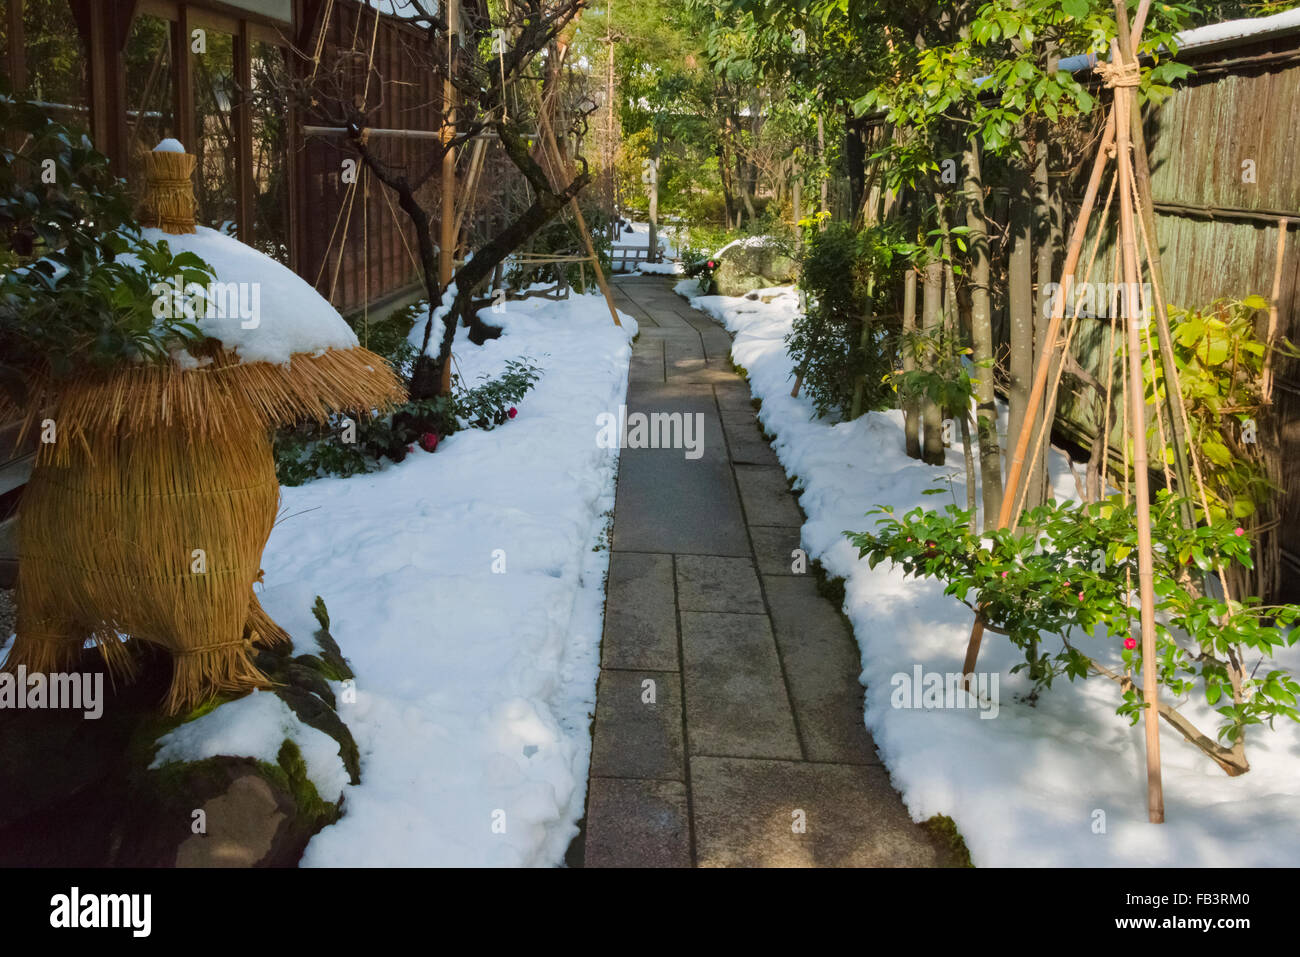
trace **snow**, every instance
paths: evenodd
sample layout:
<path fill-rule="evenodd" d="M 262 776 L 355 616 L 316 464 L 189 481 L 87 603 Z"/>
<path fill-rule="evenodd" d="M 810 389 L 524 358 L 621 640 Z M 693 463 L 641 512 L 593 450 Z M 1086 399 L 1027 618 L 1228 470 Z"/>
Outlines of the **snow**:
<path fill-rule="evenodd" d="M 1265 17 L 1232 20 L 1183 31 L 1175 36 L 1180 51 L 1217 44 L 1260 37 L 1270 34 L 1300 29 L 1300 9 L 1293 9 Z"/>
<path fill-rule="evenodd" d="M 650 275 L 663 275 L 670 276 L 683 274 L 684 268 L 680 262 L 670 261 L 665 261 L 657 263 L 642 262 L 638 264 L 638 270 L 641 274 Z"/>
<path fill-rule="evenodd" d="M 1021 658 L 1009 642 L 990 633 L 985 640 L 977 669 L 1000 674 L 1000 707 L 995 719 L 982 719 L 980 709 L 907 709 L 891 707 L 891 677 L 912 674 L 914 666 L 943 674 L 960 672 L 972 614 L 937 583 L 908 579 L 884 562 L 872 571 L 842 534 L 871 528 L 864 513 L 879 504 L 901 510 L 966 502 L 961 449 L 949 450 L 944 466 L 928 466 L 905 456 L 901 412 L 870 413 L 852 422 L 819 421 L 807 396 L 790 397 L 793 364 L 783 344 L 799 305 L 794 288 L 763 290 L 772 302 L 699 295 L 696 281 L 679 282 L 677 291 L 736 333 L 731 356 L 749 372 L 751 388 L 762 401 L 759 417 L 786 471 L 796 482 L 808 520 L 802 529 L 803 548 L 846 584 L 844 607 L 860 646 L 863 682 L 868 689 L 864 720 L 914 820 L 941 814 L 952 816 L 978 866 L 1283 866 L 1300 858 L 1300 725 L 1280 718 L 1274 731 L 1252 728 L 1246 743 L 1252 771 L 1231 779 L 1165 724 L 1161 726 L 1166 824 L 1147 823 L 1143 731 L 1114 714 L 1119 695 L 1110 682 L 1095 679 L 1071 684 L 1062 678 L 1032 706 L 1022 699 L 1031 688 L 1026 676 L 1008 673 Z M 1054 450 L 1049 467 L 1056 497 L 1078 497 L 1064 456 Z M 1199 694 L 1196 701 L 1175 702 L 1200 728 L 1213 729 L 1216 719 Z M 1290 648 L 1276 659 L 1281 666 L 1300 670 L 1300 648 Z M 950 488 L 952 496 L 922 496 L 926 488 Z"/>
<path fill-rule="evenodd" d="M 193 234 L 170 234 L 156 228 L 141 229 L 142 237 L 152 242 L 166 241 L 173 253 L 194 252 L 212 268 L 216 283 L 235 284 L 233 297 L 219 291 L 215 298 L 222 304 L 202 309 L 195 323 L 204 334 L 218 339 L 244 362 L 287 363 L 295 353 L 317 354 L 328 349 L 348 349 L 358 346 L 357 337 L 335 308 L 308 283 L 286 267 L 253 248 L 212 228 L 198 226 Z M 123 254 L 128 261 L 135 259 L 129 254 Z"/>
<path fill-rule="evenodd" d="M 221 755 L 246 756 L 275 765 L 284 739 L 292 739 L 302 752 L 308 775 L 321 798 L 330 803 L 337 802 L 349 780 L 335 740 L 323 732 L 302 723 L 284 701 L 272 692 L 255 691 L 244 697 L 224 704 L 198 718 L 181 725 L 159 739 L 160 746 L 150 767 L 157 768 L 171 761 L 191 762 Z"/>
<path fill-rule="evenodd" d="M 362 477 L 321 480 L 283 491 L 282 516 L 264 553 L 264 607 L 298 642 L 316 629 L 310 610 L 315 595 L 324 597 L 333 632 L 356 673 L 354 703 L 338 693 L 340 715 L 353 732 L 361 754 L 362 784 L 345 788 L 344 817 L 311 840 L 302 863 L 308 866 L 540 866 L 560 864 L 584 811 L 608 553 L 600 547 L 613 503 L 618 451 L 598 448 L 596 417 L 623 404 L 634 319 L 615 328 L 602 296 L 573 296 L 568 301 L 522 300 L 483 315 L 505 334 L 476 348 L 459 329 L 454 356 L 466 384 L 503 371 L 506 360 L 529 357 L 543 368 L 542 380 L 518 405 L 519 416 L 493 431 L 465 431 L 443 440 L 434 455 L 417 450 L 402 463 Z"/>
<path fill-rule="evenodd" d="M 410 0 L 368 0 L 369 5 L 378 12 L 401 19 L 424 19 L 426 14 L 436 16 L 440 13 L 440 5 L 438 0 L 422 0 L 418 5 Z"/>
<path fill-rule="evenodd" d="M 752 249 L 775 245 L 775 240 L 768 236 L 748 236 L 733 240 L 714 252 L 711 258 L 716 260 L 722 258 L 726 252 L 734 248 L 741 247 Z"/>
<path fill-rule="evenodd" d="M 680 238 L 679 227 L 672 224 L 662 223 L 658 226 L 657 239 L 663 262 L 657 263 L 638 262 L 637 268 L 640 273 L 651 275 L 679 275 L 682 271 L 677 244 Z M 620 227 L 613 245 L 648 248 L 649 243 L 649 224 L 645 222 L 628 222 L 631 233 Z M 628 270 L 619 267 L 625 263 L 615 255 L 615 272 L 624 272 Z"/>

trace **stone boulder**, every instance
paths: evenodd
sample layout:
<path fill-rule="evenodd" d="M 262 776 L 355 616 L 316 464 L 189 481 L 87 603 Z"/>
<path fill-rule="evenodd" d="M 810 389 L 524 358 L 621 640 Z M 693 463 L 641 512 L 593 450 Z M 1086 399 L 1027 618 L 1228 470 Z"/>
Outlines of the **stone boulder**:
<path fill-rule="evenodd" d="M 760 237 L 738 241 L 720 250 L 713 258 L 719 263 L 713 275 L 715 288 L 719 295 L 741 297 L 753 290 L 792 284 L 798 275 L 797 263 L 776 244 Z"/>
<path fill-rule="evenodd" d="M 292 648 L 259 651 L 255 663 L 275 684 L 270 690 L 230 699 L 220 698 L 180 717 L 161 717 L 158 707 L 170 680 L 170 659 L 145 650 L 136 681 L 116 687 L 104 679 L 101 720 L 86 720 L 79 711 L 0 711 L 0 866 L 295 867 L 311 837 L 342 816 L 344 785 L 360 783 L 359 749 L 339 713 L 332 681 L 347 682 L 354 677 L 330 632 L 326 607 L 318 597 L 315 612 L 320 624 L 313 653 L 293 655 Z M 242 715 L 243 733 L 235 738 L 263 742 L 246 754 L 219 753 L 224 743 L 178 759 L 169 741 L 185 735 L 189 752 L 214 728 L 228 733 L 236 715 Z M 90 652 L 83 665 L 87 671 L 103 669 L 97 652 Z"/>

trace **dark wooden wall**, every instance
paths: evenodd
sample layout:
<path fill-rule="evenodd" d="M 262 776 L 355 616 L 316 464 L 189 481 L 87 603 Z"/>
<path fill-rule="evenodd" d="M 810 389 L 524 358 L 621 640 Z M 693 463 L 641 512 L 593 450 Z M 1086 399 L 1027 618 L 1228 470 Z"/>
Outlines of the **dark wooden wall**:
<path fill-rule="evenodd" d="M 350 186 L 342 178 L 344 160 L 351 156 L 342 137 L 306 136 L 294 153 L 297 221 L 295 227 L 296 269 L 341 311 L 353 311 L 407 290 L 419 282 L 420 274 L 411 257 L 416 253 L 415 236 L 403 213 L 377 180 L 358 175 L 357 196 L 349 201 Z M 384 16 L 375 35 L 374 10 L 353 0 L 336 0 L 329 23 L 301 23 L 300 34 L 311 38 L 303 49 L 312 52 L 322 25 L 327 39 L 321 68 L 337 62 L 337 52 L 358 50 L 362 58 L 351 78 L 359 95 L 364 84 L 364 62 L 369 58 L 373 34 L 375 67 L 366 103 L 379 105 L 368 117 L 371 128 L 437 131 L 441 117 L 441 76 L 427 67 L 427 41 L 421 31 Z M 415 177 L 431 163 L 430 140 L 375 137 L 368 144 L 383 160 Z M 424 208 L 437 215 L 438 181 L 435 175 L 421 193 Z M 310 73 L 310 62 L 298 67 Z"/>

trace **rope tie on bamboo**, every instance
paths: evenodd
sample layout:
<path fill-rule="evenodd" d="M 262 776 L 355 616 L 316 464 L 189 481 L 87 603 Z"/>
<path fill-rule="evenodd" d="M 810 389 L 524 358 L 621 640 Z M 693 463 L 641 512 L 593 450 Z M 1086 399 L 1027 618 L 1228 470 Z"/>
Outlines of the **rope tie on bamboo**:
<path fill-rule="evenodd" d="M 1128 88 L 1138 88 L 1141 83 L 1141 75 L 1140 64 L 1136 61 L 1126 63 L 1100 62 L 1094 69 L 1102 78 L 1106 87 L 1111 89 Z"/>

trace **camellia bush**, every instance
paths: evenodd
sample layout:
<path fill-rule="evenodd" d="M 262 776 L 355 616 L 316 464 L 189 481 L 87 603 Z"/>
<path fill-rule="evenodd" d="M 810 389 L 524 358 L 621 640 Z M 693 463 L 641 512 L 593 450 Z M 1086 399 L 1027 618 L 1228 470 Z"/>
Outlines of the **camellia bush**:
<path fill-rule="evenodd" d="M 328 424 L 306 422 L 277 431 L 274 438 L 277 477 L 283 486 L 298 486 L 322 477 L 349 477 L 377 470 L 385 458 L 398 463 L 418 448 L 431 454 L 445 438 L 466 428 L 490 431 L 518 415 L 517 405 L 542 377 L 541 367 L 528 357 L 508 361 L 503 372 L 495 378 L 482 377 L 480 383 L 470 386 L 453 373 L 451 394 L 403 403 L 388 414 L 357 420 L 336 414 Z M 410 376 L 417 351 L 406 339 L 416 317 L 427 311 L 427 302 L 417 302 L 381 324 L 357 331 L 399 376 Z"/>
<path fill-rule="evenodd" d="M 937 579 L 986 622 L 986 629 L 1005 636 L 1027 656 L 1013 671 L 1029 668 L 1038 692 L 1062 675 L 1072 681 L 1098 675 L 1116 682 L 1123 696 L 1116 712 L 1136 724 L 1146 706 L 1136 674 L 1143 666 L 1139 640 L 1137 532 L 1134 507 L 1114 498 L 1091 504 L 1052 503 L 1024 512 L 1020 529 L 973 533 L 969 527 L 970 513 L 949 505 L 944 513 L 917 508 L 899 518 L 887 507 L 867 513 L 879 517 L 875 532 L 845 533 L 872 566 L 889 559 L 911 576 Z M 1163 491 L 1152 509 L 1158 681 L 1164 692 L 1159 714 L 1231 776 L 1250 770 L 1244 753 L 1245 729 L 1283 717 L 1300 722 L 1300 681 L 1270 664 L 1277 648 L 1294 644 L 1298 635 L 1289 628 L 1300 615 L 1300 605 L 1264 606 L 1256 597 L 1228 602 L 1215 597 L 1203 585 L 1212 572 L 1236 563 L 1251 567 L 1250 537 L 1233 522 L 1217 522 L 1188 530 L 1180 525 L 1180 499 Z M 1186 700 L 1192 694 L 1202 695 L 1221 717 L 1215 738 L 1203 733 L 1169 701 Z M 1116 670 L 1105 663 L 1104 642 L 1118 642 L 1122 668 Z M 1054 635 L 1059 646 L 1047 647 Z"/>

